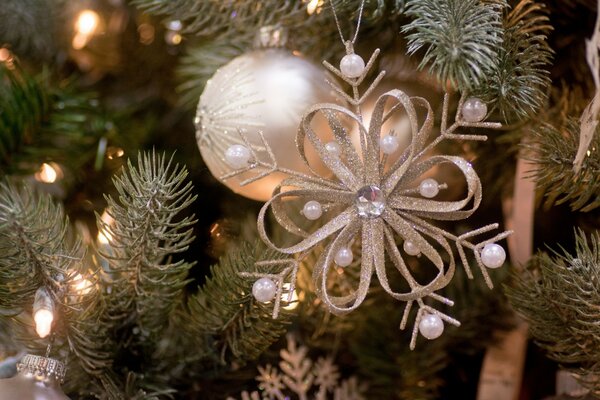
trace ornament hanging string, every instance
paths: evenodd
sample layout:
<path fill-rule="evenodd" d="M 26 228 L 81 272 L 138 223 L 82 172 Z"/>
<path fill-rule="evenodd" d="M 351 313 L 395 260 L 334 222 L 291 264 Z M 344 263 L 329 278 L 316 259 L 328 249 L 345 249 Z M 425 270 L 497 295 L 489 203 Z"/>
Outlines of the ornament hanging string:
<path fill-rule="evenodd" d="M 365 0 L 362 0 L 359 9 L 358 19 L 356 28 L 353 39 L 349 41 L 346 41 L 343 34 L 340 23 L 338 18 L 333 0 L 330 0 L 330 2 L 333 14 L 338 31 L 343 44 L 346 45 L 348 42 L 353 45 L 356 42 L 358 35 L 362 18 L 363 11 L 365 3 Z"/>

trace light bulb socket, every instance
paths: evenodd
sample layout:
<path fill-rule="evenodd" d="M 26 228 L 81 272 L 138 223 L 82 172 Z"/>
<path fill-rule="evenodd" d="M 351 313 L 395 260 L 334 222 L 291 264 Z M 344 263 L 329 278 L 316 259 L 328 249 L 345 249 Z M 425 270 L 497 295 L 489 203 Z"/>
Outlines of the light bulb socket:
<path fill-rule="evenodd" d="M 17 371 L 29 373 L 43 380 L 54 379 L 61 383 L 63 382 L 66 374 L 66 367 L 64 363 L 55 359 L 36 355 L 26 354 L 17 364 Z"/>
<path fill-rule="evenodd" d="M 52 314 L 54 311 L 54 303 L 49 293 L 46 288 L 40 287 L 36 292 L 34 301 L 33 306 L 33 314 L 42 309 L 50 311 Z"/>
<path fill-rule="evenodd" d="M 256 49 L 279 48 L 285 47 L 287 43 L 288 35 L 288 30 L 280 25 L 269 25 L 260 27 L 255 37 L 254 46 Z"/>

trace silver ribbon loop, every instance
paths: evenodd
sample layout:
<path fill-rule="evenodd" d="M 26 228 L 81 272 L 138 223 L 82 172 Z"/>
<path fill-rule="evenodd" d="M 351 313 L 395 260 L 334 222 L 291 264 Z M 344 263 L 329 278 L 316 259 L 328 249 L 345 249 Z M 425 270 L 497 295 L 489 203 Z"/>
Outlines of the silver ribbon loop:
<path fill-rule="evenodd" d="M 375 272 L 383 289 L 393 298 L 410 303 L 430 295 L 449 284 L 456 268 L 454 256 L 448 238 L 459 239 L 431 226 L 426 220 L 457 220 L 467 218 L 477 209 L 481 201 L 481 182 L 470 164 L 461 157 L 437 155 L 421 160 L 429 148 L 429 139 L 433 126 L 433 113 L 428 101 L 419 97 L 410 97 L 399 90 L 391 90 L 380 96 L 376 102 L 368 130 L 363 124 L 361 117 L 345 108 L 332 104 L 319 104 L 310 108 L 303 118 L 296 139 L 297 148 L 306 165 L 312 170 L 305 153 L 305 140 L 314 147 L 321 160 L 331 171 L 336 178 L 329 180 L 320 177 L 297 174 L 283 181 L 275 190 L 272 197 L 261 209 L 258 218 L 258 228 L 261 239 L 270 247 L 284 254 L 305 253 L 321 243 L 325 247 L 312 271 L 317 294 L 332 313 L 343 314 L 356 309 L 366 297 L 372 277 Z M 467 192 L 463 200 L 443 201 L 408 195 L 414 192 L 414 183 L 431 168 L 443 164 L 449 164 L 458 168 L 466 180 Z M 399 111 L 407 114 L 411 129 L 411 140 L 401 156 L 392 165 L 389 171 L 385 171 L 379 142 L 383 124 Z M 286 200 L 294 199 L 318 201 L 342 207 L 341 212 L 312 233 L 305 232 L 287 213 Z M 361 242 L 360 276 L 356 287 L 346 294 L 335 294 L 335 257 L 340 249 L 351 246 L 359 234 Z M 421 284 L 413 277 L 397 244 L 397 237 L 410 241 L 438 271 L 427 284 Z M 359 216 L 355 203 L 358 190 L 368 184 L 382 189 L 386 206 L 381 215 L 368 218 Z M 276 220 L 285 230 L 300 237 L 298 244 L 287 247 L 279 247 L 270 240 L 265 227 L 265 216 L 270 208 Z M 317 116 L 325 117 L 341 150 L 339 155 L 328 152 L 324 142 L 312 128 L 312 123 Z M 410 289 L 404 293 L 394 291 L 390 285 L 386 268 L 386 255 Z M 355 149 L 344 123 L 347 119 L 357 126 L 360 137 L 360 149 Z M 419 124 L 417 107 L 426 111 L 424 123 Z M 447 252 L 446 258 L 439 252 Z M 450 260 L 445 266 L 444 258 Z"/>

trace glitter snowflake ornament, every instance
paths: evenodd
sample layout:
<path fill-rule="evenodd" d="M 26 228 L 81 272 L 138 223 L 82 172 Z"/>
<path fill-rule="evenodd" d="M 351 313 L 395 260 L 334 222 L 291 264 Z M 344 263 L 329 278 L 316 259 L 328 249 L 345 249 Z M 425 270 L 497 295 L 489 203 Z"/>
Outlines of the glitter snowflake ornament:
<path fill-rule="evenodd" d="M 458 130 L 465 127 L 498 128 L 502 125 L 471 116 L 472 98 L 465 106 L 465 98 L 461 99 L 453 122 L 449 121 L 449 94 L 445 93 L 439 134 L 434 137 L 434 116 L 430 104 L 423 97 L 411 97 L 399 90 L 386 91 L 377 99 L 369 125 L 365 127 L 361 115 L 361 105 L 385 75 L 385 71 L 380 72 L 362 95 L 359 88 L 372 68 L 380 50 L 376 50 L 359 74 L 354 69 L 351 74 L 324 61 L 325 67 L 351 87 L 351 96 L 332 82 L 328 83 L 353 107 L 354 111 L 336 104 L 316 104 L 307 110 L 301 122 L 296 140 L 298 152 L 313 173 L 307 174 L 280 168 L 267 143 L 260 149 L 247 143 L 251 156 L 251 165 L 221 177 L 225 179 L 253 170 L 256 174 L 246 182 L 251 182 L 278 171 L 290 176 L 274 189 L 272 198 L 265 203 L 258 216 L 258 227 L 261 239 L 270 247 L 282 253 L 294 256 L 280 274 L 268 276 L 257 274 L 251 276 L 271 279 L 278 285 L 273 315 L 277 315 L 284 282 L 288 281 L 293 290 L 299 259 L 317 248 L 323 249 L 312 271 L 317 294 L 333 314 L 345 314 L 358 308 L 365 298 L 374 274 L 384 290 L 393 298 L 406 304 L 400 328 L 405 329 L 414 306 L 418 306 L 410 347 L 415 348 L 418 332 L 430 339 L 440 336 L 446 323 L 458 326 L 459 322 L 435 308 L 430 300 L 452 305 L 452 301 L 436 293 L 449 284 L 455 271 L 457 255 L 469 278 L 474 278 L 465 252 L 471 251 L 489 288 L 493 287 L 486 268 L 495 268 L 504 263 L 504 250 L 494 243 L 508 236 L 508 231 L 479 242 L 472 242 L 475 237 L 498 228 L 498 224 L 491 224 L 458 236 L 434 225 L 434 221 L 456 221 L 465 219 L 473 214 L 481 203 L 482 187 L 478 175 L 468 161 L 458 156 L 431 154 L 432 150 L 443 140 L 486 140 L 487 136 L 460 134 Z M 447 187 L 426 175 L 443 165 L 452 167 L 461 173 L 466 183 L 466 195 L 460 200 L 447 201 L 438 199 L 439 192 Z M 382 132 L 382 125 L 397 113 L 404 113 L 410 125 L 412 137 L 400 155 L 392 158 L 384 145 L 395 135 L 394 131 Z M 334 269 L 352 265 L 361 269 L 358 286 L 346 295 L 331 294 L 331 280 L 337 278 Z M 285 248 L 273 243 L 265 225 L 268 212 L 272 212 L 276 220 L 285 230 L 300 238 L 297 244 Z M 436 275 L 427 283 L 418 282 L 407 265 L 407 257 L 419 256 L 422 264 L 430 263 L 437 269 Z M 295 199 L 306 205 L 302 213 L 307 220 L 322 224 L 310 233 L 301 228 L 297 216 L 289 213 L 285 204 Z M 318 175 L 306 156 L 307 144 L 314 149 L 331 174 L 327 176 Z M 390 267 L 401 275 L 409 290 L 399 291 L 392 289 L 386 270 Z M 330 132 L 315 132 L 313 122 L 324 117 L 329 124 Z M 352 246 L 356 242 L 360 247 L 360 264 L 353 263 Z M 360 145 L 355 146 L 351 140 L 349 124 L 359 133 Z M 346 42 L 347 55 L 354 55 L 352 43 Z M 268 154 L 267 159 L 261 159 L 260 154 Z"/>
<path fill-rule="evenodd" d="M 245 391 L 241 393 L 241 400 L 289 400 L 293 399 L 304 400 L 308 399 L 323 400 L 365 400 L 366 385 L 360 383 L 355 376 L 340 381 L 340 370 L 331 357 L 319 358 L 315 363 L 308 355 L 308 348 L 304 346 L 298 346 L 293 335 L 287 334 L 287 348 L 280 351 L 281 360 L 278 368 L 269 364 L 257 367 L 259 374 L 256 378 L 260 392 L 256 391 L 250 392 Z M 226 400 L 236 400 L 230 397 Z"/>

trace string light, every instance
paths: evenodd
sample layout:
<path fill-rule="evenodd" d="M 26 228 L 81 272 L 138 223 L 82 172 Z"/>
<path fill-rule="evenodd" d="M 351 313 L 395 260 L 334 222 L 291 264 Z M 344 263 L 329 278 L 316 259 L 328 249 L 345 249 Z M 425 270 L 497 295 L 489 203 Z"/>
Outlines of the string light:
<path fill-rule="evenodd" d="M 35 174 L 34 177 L 37 181 L 45 183 L 54 183 L 58 179 L 62 177 L 62 169 L 55 163 L 43 163 L 40 168 Z"/>
<path fill-rule="evenodd" d="M 306 8 L 308 14 L 311 15 L 316 11 L 318 15 L 320 13 L 324 4 L 324 0 L 310 0 L 307 5 Z"/>
<path fill-rule="evenodd" d="M 79 13 L 75 25 L 75 29 L 77 33 L 84 35 L 92 35 L 98 27 L 99 20 L 99 16 L 95 11 L 91 10 L 84 10 Z"/>
<path fill-rule="evenodd" d="M 92 282 L 91 282 L 83 277 L 80 273 L 76 273 L 74 277 L 73 278 L 72 285 L 77 294 L 81 295 L 85 295 L 89 294 L 92 288 Z"/>
<path fill-rule="evenodd" d="M 97 30 L 99 24 L 100 18 L 98 14 L 95 11 L 86 9 L 80 12 L 77 17 L 75 24 L 75 31 L 76 33 L 72 41 L 72 47 L 77 50 L 79 50 L 86 46 L 86 45 Z"/>
<path fill-rule="evenodd" d="M 112 236 L 107 228 L 107 226 L 111 226 L 114 224 L 114 220 L 110 214 L 105 210 L 101 216 L 101 220 L 106 226 L 104 227 L 102 227 L 98 233 L 98 237 L 97 238 L 99 243 L 104 245 L 109 244 L 112 240 Z"/>
<path fill-rule="evenodd" d="M 36 332 L 40 338 L 45 338 L 50 334 L 54 317 L 53 310 L 54 312 L 54 304 L 49 294 L 46 289 L 42 287 L 36 291 L 35 298 L 33 306 L 33 310 Z"/>

